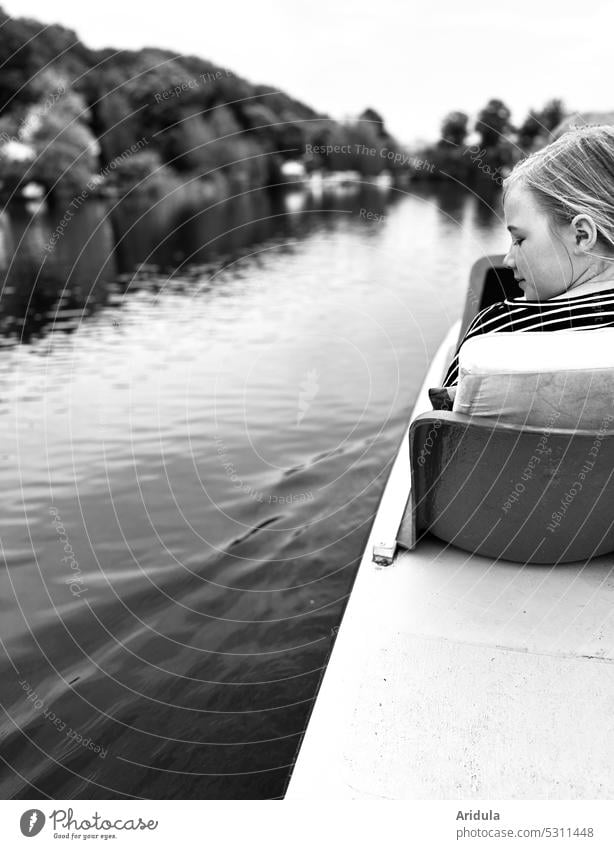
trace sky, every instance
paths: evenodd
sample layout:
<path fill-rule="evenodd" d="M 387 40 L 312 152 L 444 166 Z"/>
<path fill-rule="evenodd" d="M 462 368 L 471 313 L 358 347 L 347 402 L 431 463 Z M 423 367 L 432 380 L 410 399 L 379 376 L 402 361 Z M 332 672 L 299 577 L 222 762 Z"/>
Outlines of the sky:
<path fill-rule="evenodd" d="M 193 0 L 175 0 L 171 3 L 107 0 L 103 3 L 66 0 L 53 5 L 47 0 L 0 0 L 7 14 L 68 26 L 91 48 L 110 47 L 136 49 L 146 46 L 163 47 L 180 54 L 196 54 L 255 83 L 270 84 L 336 119 L 357 115 L 370 105 L 383 115 L 388 129 L 404 143 L 438 138 L 442 119 L 448 111 L 463 110 L 473 117 L 492 96 L 502 98 L 512 110 L 512 120 L 520 124 L 530 107 L 539 108 L 551 97 L 561 97 L 570 111 L 613 111 L 611 32 L 614 21 L 614 4 L 609 0 L 594 0 L 587 4 L 563 0 L 513 0 L 505 4 L 484 0 L 329 0 L 313 3 L 302 0 L 228 0 L 204 3 Z"/>

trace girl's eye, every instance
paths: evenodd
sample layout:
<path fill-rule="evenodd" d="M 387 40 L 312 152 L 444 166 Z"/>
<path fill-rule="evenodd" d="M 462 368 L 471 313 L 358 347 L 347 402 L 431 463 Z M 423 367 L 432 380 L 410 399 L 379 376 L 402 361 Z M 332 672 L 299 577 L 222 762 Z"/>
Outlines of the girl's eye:
<path fill-rule="evenodd" d="M 514 246 L 519 246 L 524 240 L 524 238 L 519 238 L 512 242 Z"/>

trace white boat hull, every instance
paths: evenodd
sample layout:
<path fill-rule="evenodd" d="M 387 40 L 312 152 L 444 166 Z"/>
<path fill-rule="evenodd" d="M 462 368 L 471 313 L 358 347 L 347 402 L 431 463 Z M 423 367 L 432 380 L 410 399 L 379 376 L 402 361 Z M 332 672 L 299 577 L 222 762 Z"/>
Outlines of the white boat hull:
<path fill-rule="evenodd" d="M 524 566 L 468 554 L 431 538 L 420 542 L 414 551 L 399 551 L 392 566 L 378 567 L 372 561 L 372 546 L 395 533 L 410 487 L 409 455 L 406 435 L 391 472 L 286 794 L 286 799 L 611 799 L 614 789 L 614 762 L 610 754 L 614 730 L 614 557 L 609 555 L 584 564 Z M 442 345 L 430 369 L 412 417 L 430 408 L 427 387 L 439 385 L 459 328 L 454 327 Z"/>

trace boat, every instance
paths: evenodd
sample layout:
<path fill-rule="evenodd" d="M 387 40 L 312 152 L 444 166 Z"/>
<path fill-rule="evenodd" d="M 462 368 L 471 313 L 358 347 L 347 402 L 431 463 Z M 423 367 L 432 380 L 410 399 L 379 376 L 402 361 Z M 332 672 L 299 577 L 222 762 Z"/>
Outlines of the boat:
<path fill-rule="evenodd" d="M 586 520 L 586 530 L 578 537 L 576 518 L 540 550 L 544 514 L 536 525 L 530 508 L 542 510 L 538 500 L 522 499 L 517 513 L 491 536 L 484 532 L 484 521 L 494 524 L 488 508 L 522 471 L 522 439 L 539 437 L 539 430 L 432 409 L 427 389 L 440 386 L 459 339 L 475 314 L 491 303 L 521 294 L 500 255 L 480 258 L 471 272 L 464 314 L 448 332 L 431 363 L 390 472 L 338 631 L 331 639 L 331 651 L 285 793 L 285 799 L 410 799 L 414 800 L 555 799 L 611 799 L 614 789 L 614 766 L 610 743 L 614 729 L 614 584 L 610 508 L 599 497 L 598 486 L 586 486 L 573 505 Z M 582 455 L 595 432 L 551 429 L 547 436 L 564 486 L 570 457 Z M 598 485 L 611 497 L 614 464 L 614 431 L 602 435 L 601 444 L 610 471 Z M 552 466 L 543 462 L 543 481 L 553 479 Z M 488 446 L 483 463 L 475 464 L 475 451 Z M 528 522 L 523 526 L 513 526 L 519 515 Z M 457 450 L 461 428 L 465 449 Z M 546 495 L 544 509 L 553 507 Z"/>

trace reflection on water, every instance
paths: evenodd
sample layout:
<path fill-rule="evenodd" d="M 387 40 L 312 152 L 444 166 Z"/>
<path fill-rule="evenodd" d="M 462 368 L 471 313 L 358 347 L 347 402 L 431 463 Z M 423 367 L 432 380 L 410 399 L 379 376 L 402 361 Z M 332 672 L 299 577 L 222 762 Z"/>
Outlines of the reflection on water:
<path fill-rule="evenodd" d="M 9 766 L 0 782 L 3 797 L 269 798 L 282 794 L 398 441 L 427 365 L 444 332 L 460 313 L 470 263 L 481 254 L 505 247 L 503 228 L 472 194 L 382 194 L 368 187 L 355 194 L 315 198 L 296 192 L 274 197 L 254 192 L 207 209 L 195 188 L 153 198 L 83 203 L 51 251 L 45 250 L 65 211 L 12 209 L 0 220 L 4 287 L 1 300 L 0 394 L 1 480 L 5 503 L 0 537 L 7 568 L 0 579 L 3 720 L 1 754 Z"/>

